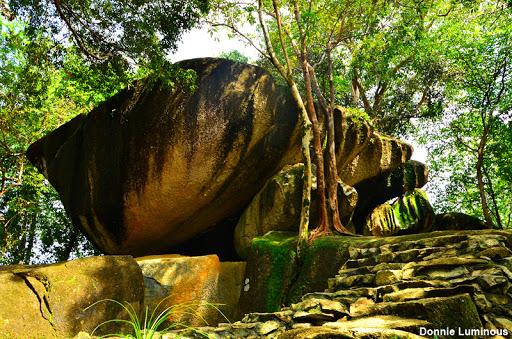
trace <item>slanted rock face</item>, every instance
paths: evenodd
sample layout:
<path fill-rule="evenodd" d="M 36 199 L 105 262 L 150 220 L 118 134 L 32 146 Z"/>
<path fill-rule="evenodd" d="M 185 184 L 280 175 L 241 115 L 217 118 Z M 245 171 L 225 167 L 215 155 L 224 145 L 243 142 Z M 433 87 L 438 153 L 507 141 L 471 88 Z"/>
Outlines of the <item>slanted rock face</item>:
<path fill-rule="evenodd" d="M 230 217 L 238 216 L 270 177 L 286 165 L 301 162 L 300 127 L 296 105 L 287 89 L 277 88 L 270 75 L 261 68 L 219 59 L 197 59 L 180 62 L 181 67 L 197 72 L 196 89 L 182 86 L 172 90 L 151 82 L 138 83 L 102 104 L 86 116 L 79 116 L 32 145 L 27 152 L 29 158 L 56 188 L 75 226 L 80 228 L 105 253 L 125 253 L 140 255 L 161 253 L 185 242 Z M 336 112 L 336 141 L 338 145 L 337 160 L 340 177 L 345 184 L 352 185 L 398 166 L 411 158 L 412 147 L 398 140 L 379 135 L 365 122 L 349 118 L 340 107 Z M 230 234 L 221 241 L 231 242 Z"/>
<path fill-rule="evenodd" d="M 400 140 L 378 133 L 365 121 L 359 118 L 352 116 L 349 111 L 341 107 L 337 107 L 334 112 L 336 131 L 337 154 L 336 155 L 340 179 L 346 184 L 353 186 L 364 180 L 380 175 L 385 172 L 395 168 L 409 160 L 412 154 L 413 150 L 412 146 Z"/>
<path fill-rule="evenodd" d="M 279 169 L 295 139 L 294 132 L 297 125 L 296 107 L 288 93 L 278 90 L 269 74 L 257 67 L 217 59 L 197 59 L 184 62 L 180 66 L 195 70 L 197 74 L 197 88 L 194 92 L 186 88 L 173 91 L 158 85 L 139 84 L 122 92 L 93 110 L 88 116 L 78 117 L 31 146 L 27 153 L 29 157 L 57 189 L 75 225 L 81 228 L 98 247 L 108 253 L 152 254 L 163 251 L 190 238 L 223 219 L 240 211 L 273 173 Z"/>

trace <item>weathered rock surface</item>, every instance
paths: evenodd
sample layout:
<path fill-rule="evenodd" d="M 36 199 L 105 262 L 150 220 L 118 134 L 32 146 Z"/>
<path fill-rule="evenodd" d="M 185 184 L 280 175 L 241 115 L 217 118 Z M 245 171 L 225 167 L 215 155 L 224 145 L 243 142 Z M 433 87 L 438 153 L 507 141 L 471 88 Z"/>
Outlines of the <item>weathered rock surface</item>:
<path fill-rule="evenodd" d="M 197 59 L 180 63 L 182 67 L 194 70 L 197 74 L 197 90 L 179 86 L 174 90 L 152 82 L 138 83 L 97 107 L 88 116 L 80 116 L 31 146 L 27 153 L 32 162 L 42 171 L 56 188 L 75 225 L 81 228 L 98 247 L 108 253 L 128 253 L 138 255 L 159 253 L 200 233 L 223 219 L 239 212 L 257 192 L 268 178 L 281 167 L 295 139 L 297 116 L 295 106 L 289 94 L 278 89 L 269 74 L 257 67 L 217 59 Z"/>
<path fill-rule="evenodd" d="M 240 218 L 235 229 L 234 242 L 237 253 L 243 258 L 247 258 L 252 240 L 271 231 L 298 231 L 302 202 L 303 174 L 304 166 L 301 162 L 292 166 L 287 166 L 269 180 L 253 199 Z M 341 182 L 339 182 L 338 201 L 343 224 L 348 225 L 358 200 L 358 195 L 355 189 Z M 312 195 L 311 220 L 316 220 L 317 212 L 316 185 L 314 185 Z"/>
<path fill-rule="evenodd" d="M 96 108 L 88 116 L 79 116 L 32 145 L 27 152 L 29 158 L 56 188 L 75 226 L 80 228 L 105 253 L 127 253 L 138 255 L 163 253 L 233 216 L 238 216 L 267 180 L 285 165 L 301 162 L 299 142 L 300 129 L 297 110 L 289 91 L 277 88 L 270 75 L 261 68 L 219 59 L 196 59 L 180 62 L 181 67 L 194 70 L 197 74 L 196 90 L 179 85 L 173 90 L 150 81 L 135 84 Z M 347 118 L 342 109 L 336 109 L 338 152 L 336 156 L 341 180 L 351 186 L 398 166 L 410 158 L 413 148 L 399 140 L 379 135 L 365 122 Z M 227 233 L 220 241 L 232 238 Z"/>
<path fill-rule="evenodd" d="M 395 168 L 409 160 L 412 154 L 413 148 L 404 142 L 397 139 L 380 134 L 373 130 L 367 122 L 351 115 L 349 111 L 341 107 L 337 107 L 334 113 L 336 132 L 337 155 L 336 155 L 339 174 L 340 179 L 347 185 L 353 186 L 366 179 L 381 175 L 382 173 Z"/>
<path fill-rule="evenodd" d="M 52 265 L 32 266 L 0 266 L 0 283 L 2 287 L 2 295 L 0 299 L 0 337 L 25 338 L 69 338 L 81 331 L 91 333 L 98 324 L 108 320 L 126 318 L 127 316 L 120 306 L 105 299 L 111 299 L 130 303 L 136 311 L 141 310 L 144 296 L 142 274 L 135 260 L 126 256 L 105 256 L 80 259 Z M 98 329 L 95 333 L 114 333 L 119 330 L 119 324 L 108 324 Z"/>
<path fill-rule="evenodd" d="M 215 328 L 199 328 L 213 338 L 419 338 L 420 329 L 453 329 L 455 333 L 448 338 L 481 338 L 477 333 L 465 332 L 470 329 L 493 331 L 495 338 L 505 338 L 512 324 L 511 298 L 512 276 L 512 231 L 477 231 L 439 232 L 384 238 L 367 237 L 358 239 L 347 247 L 342 247 L 348 259 L 334 278 L 329 279 L 329 287 L 326 291 L 305 294 L 300 301 L 271 313 L 265 312 L 247 314 L 241 321 L 231 324 L 221 324 Z M 188 338 L 200 338 L 199 334 L 187 330 L 165 334 L 162 338 L 174 338 L 178 335 Z M 289 244 L 292 240 L 277 232 L 272 241 Z"/>
<path fill-rule="evenodd" d="M 176 307 L 169 321 L 184 323 L 194 326 L 216 325 L 220 322 L 233 321 L 238 314 L 238 305 L 240 293 L 243 286 L 245 274 L 245 262 L 220 262 L 216 255 L 193 257 L 188 257 L 176 255 L 164 255 L 160 256 L 141 257 L 136 259 L 141 268 L 144 277 L 145 293 L 145 304 L 151 311 L 159 307 L 157 312 L 163 310 L 167 307 Z"/>
<path fill-rule="evenodd" d="M 437 231 L 448 230 L 475 230 L 488 229 L 487 225 L 481 220 L 479 218 L 462 213 L 454 212 L 438 214 L 435 217 L 433 225 L 433 230 Z"/>
<path fill-rule="evenodd" d="M 388 236 L 399 233 L 414 233 L 427 232 L 431 230 L 435 214 L 431 206 L 425 193 L 420 189 L 415 189 L 406 193 L 401 197 L 392 203 L 385 203 L 376 207 L 370 214 L 367 219 L 363 230 L 363 234 L 367 235 L 384 236 Z"/>

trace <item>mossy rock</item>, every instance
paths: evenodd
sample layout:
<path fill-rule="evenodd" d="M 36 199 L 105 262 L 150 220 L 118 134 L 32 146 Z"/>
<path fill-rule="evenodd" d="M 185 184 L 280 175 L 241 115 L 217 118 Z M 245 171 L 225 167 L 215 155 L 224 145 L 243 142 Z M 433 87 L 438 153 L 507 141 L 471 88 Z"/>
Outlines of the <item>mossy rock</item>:
<path fill-rule="evenodd" d="M 434 212 L 432 207 L 429 202 L 425 192 L 420 189 L 416 189 L 408 192 L 403 196 L 391 204 L 387 203 L 377 206 L 368 217 L 362 233 L 366 235 L 387 236 L 396 234 L 417 233 L 427 232 L 431 230 L 434 217 Z"/>
<path fill-rule="evenodd" d="M 418 161 L 410 160 L 394 169 L 385 172 L 378 176 L 370 178 L 361 182 L 354 186 L 356 190 L 362 198 L 357 205 L 353 217 L 353 222 L 357 230 L 362 230 L 365 223 L 366 219 L 373 209 L 391 199 L 401 196 L 407 192 L 424 186 L 428 180 L 428 169 L 426 165 Z"/>
<path fill-rule="evenodd" d="M 247 263 L 246 284 L 245 288 L 241 293 L 240 309 L 243 314 L 253 312 L 273 312 L 279 310 L 280 306 L 297 302 L 305 294 L 310 292 L 323 291 L 328 287 L 327 283 L 328 279 L 334 276 L 349 256 L 349 247 L 364 243 L 376 238 L 369 237 L 326 236 L 315 240 L 310 246 L 303 249 L 302 259 L 299 263 L 297 256 L 297 233 L 287 232 L 270 232 L 265 235 L 254 239 Z"/>
<path fill-rule="evenodd" d="M 474 216 L 469 215 L 462 213 L 454 212 L 445 213 L 436 215 L 433 226 L 433 230 L 439 231 L 446 230 L 479 230 L 488 229 L 488 226 L 480 219 Z"/>
<path fill-rule="evenodd" d="M 297 259 L 296 246 L 297 248 L 297 238 L 296 233 L 286 232 L 269 232 L 265 236 L 256 238 L 252 242 L 252 246 L 248 257 L 245 284 L 240 296 L 240 310 L 241 314 L 253 312 L 273 312 L 278 311 L 286 299 L 286 295 L 296 271 Z"/>
<path fill-rule="evenodd" d="M 237 253 L 242 258 L 247 258 L 252 239 L 262 236 L 271 231 L 285 231 L 298 232 L 298 228 L 302 206 L 303 175 L 304 169 L 303 162 L 286 167 L 266 182 L 264 186 L 252 200 L 241 216 L 235 229 L 234 242 Z M 341 220 L 344 225 L 349 224 L 358 200 L 358 194 L 356 190 L 340 181 L 338 185 L 338 198 Z M 316 186 L 313 187 L 310 220 L 317 220 L 317 201 Z M 314 174 L 313 182 L 317 179 Z"/>
<path fill-rule="evenodd" d="M 328 279 L 333 277 L 337 274 L 339 269 L 349 258 L 349 247 L 355 246 L 366 242 L 372 238 L 364 237 L 332 236 L 326 236 L 315 240 L 309 247 L 305 249 L 300 264 L 297 268 L 296 278 L 291 285 L 285 302 L 289 304 L 298 302 L 304 294 L 319 291 L 323 291 L 328 288 Z"/>

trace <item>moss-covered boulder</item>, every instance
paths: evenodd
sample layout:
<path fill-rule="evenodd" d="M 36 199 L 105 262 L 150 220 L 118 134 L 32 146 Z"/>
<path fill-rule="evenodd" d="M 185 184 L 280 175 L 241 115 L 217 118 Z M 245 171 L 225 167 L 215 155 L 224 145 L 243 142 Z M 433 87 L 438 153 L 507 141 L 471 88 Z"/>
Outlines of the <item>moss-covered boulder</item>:
<path fill-rule="evenodd" d="M 432 207 L 429 202 L 425 192 L 420 189 L 416 189 L 408 192 L 403 196 L 392 203 L 387 203 L 377 206 L 368 217 L 362 233 L 368 235 L 387 236 L 399 233 L 412 233 L 427 232 L 431 230 L 432 225 L 435 215 Z"/>
<path fill-rule="evenodd" d="M 120 306 L 105 299 L 110 299 L 130 303 L 136 312 L 141 311 L 144 296 L 143 283 L 141 271 L 135 260 L 127 256 L 106 256 L 80 259 L 52 265 L 32 266 L 0 266 L 0 283 L 2 287 L 2 295 L 0 299 L 0 338 L 70 338 L 82 331 L 90 333 L 102 322 L 114 319 L 127 319 L 127 315 Z M 98 329 L 97 333 L 114 333 L 119 330 L 119 324 L 110 323 Z"/>
<path fill-rule="evenodd" d="M 296 233 L 284 232 L 270 232 L 263 237 L 255 238 L 252 242 L 252 246 L 248 256 L 246 272 L 245 284 L 240 296 L 240 314 L 245 314 L 251 312 L 272 312 L 277 311 L 286 300 L 289 288 L 296 274 L 297 256 L 296 250 L 297 242 Z"/>
<path fill-rule="evenodd" d="M 325 290 L 328 286 L 328 279 L 334 276 L 342 265 L 349 257 L 349 247 L 368 240 L 368 237 L 353 237 L 331 236 L 323 237 L 316 240 L 309 247 L 305 248 L 300 263 L 297 259 L 297 233 L 289 232 L 269 232 L 265 236 L 254 238 L 247 262 L 246 279 L 246 284 L 241 292 L 240 305 L 241 314 L 252 312 L 274 312 L 282 305 L 287 305 L 299 301 L 304 294 L 311 292 Z"/>
<path fill-rule="evenodd" d="M 374 208 L 381 204 L 415 189 L 423 187 L 428 182 L 428 170 L 425 164 L 414 160 L 410 160 L 396 168 L 385 172 L 378 176 L 367 179 L 354 186 L 359 195 L 364 198 L 359 201 L 354 212 L 353 218 L 353 222 L 357 230 L 361 232 L 367 218 Z"/>
<path fill-rule="evenodd" d="M 252 239 L 263 235 L 271 231 L 297 231 L 300 223 L 304 165 L 299 163 L 291 166 L 287 166 L 277 174 L 271 178 L 252 200 L 241 216 L 235 229 L 234 242 L 237 253 L 243 258 L 247 258 L 248 253 L 251 246 Z M 340 182 L 338 192 L 338 200 L 342 222 L 345 226 L 350 222 L 353 212 L 358 200 L 358 194 L 352 187 Z M 316 220 L 317 212 L 316 185 L 312 193 L 312 201 L 311 220 Z"/>

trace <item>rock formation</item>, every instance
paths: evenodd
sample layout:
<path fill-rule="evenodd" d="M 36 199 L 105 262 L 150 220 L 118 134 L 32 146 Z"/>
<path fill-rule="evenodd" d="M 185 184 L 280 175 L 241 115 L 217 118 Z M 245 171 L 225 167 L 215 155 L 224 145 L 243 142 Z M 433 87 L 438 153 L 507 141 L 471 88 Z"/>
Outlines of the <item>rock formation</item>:
<path fill-rule="evenodd" d="M 337 266 L 337 258 L 324 248 L 321 252 L 325 260 L 317 266 L 308 266 L 313 272 L 310 276 L 309 289 L 325 266 L 339 267 L 337 274 L 329 279 L 325 291 L 305 293 L 301 298 L 285 307 L 278 306 L 277 310 L 262 309 L 245 315 L 242 320 L 233 324 L 222 324 L 214 328 L 200 328 L 212 338 L 387 338 L 426 338 L 422 332 L 435 329 L 454 330 L 453 334 L 438 336 L 449 338 L 480 338 L 484 337 L 505 338 L 512 332 L 512 319 L 510 290 L 512 286 L 512 233 L 508 231 L 484 231 L 439 232 L 386 238 L 366 237 L 348 244 L 343 237 L 331 237 L 330 242 L 337 243 L 338 256 L 346 258 L 341 266 Z M 267 300 L 290 288 L 302 271 L 281 270 L 283 279 L 266 280 L 265 274 L 272 276 L 271 267 L 279 270 L 281 265 L 296 270 L 285 262 L 294 257 L 293 250 L 285 251 L 293 237 L 268 234 L 267 248 L 275 247 L 272 256 L 259 262 L 249 262 L 248 278 L 255 278 L 250 271 L 254 269 L 263 274 L 258 281 L 271 287 L 261 298 Z M 161 338 L 200 338 L 199 334 L 184 330 L 166 334 Z M 274 307 L 275 304 L 252 303 L 249 307 Z M 258 289 L 257 283 L 253 282 L 252 288 Z M 259 287 L 260 293 L 266 290 Z M 287 276 L 296 278 L 287 280 Z"/>
<path fill-rule="evenodd" d="M 142 273 L 134 259 L 127 256 L 107 256 L 86 258 L 52 265 L 32 266 L 0 266 L 0 283 L 2 287 L 2 296 L 0 300 L 0 338 L 69 338 L 81 331 L 91 332 L 102 322 L 127 317 L 121 306 L 106 300 L 110 299 L 130 303 L 136 313 L 142 309 L 144 294 Z M 119 324 L 107 324 L 95 333 L 112 333 L 121 329 Z M 122 331 L 130 328 L 121 326 Z"/>
<path fill-rule="evenodd" d="M 431 230 L 435 215 L 432 207 L 429 202 L 425 192 L 420 189 L 416 189 L 407 192 L 401 197 L 392 203 L 385 203 L 378 206 L 368 215 L 363 231 L 364 235 L 387 236 L 396 234 L 419 233 L 427 232 Z"/>
<path fill-rule="evenodd" d="M 220 322 L 233 321 L 238 317 L 238 304 L 240 293 L 242 289 L 245 275 L 246 262 L 220 262 L 216 255 L 190 257 L 177 255 L 162 255 L 137 258 L 137 262 L 141 268 L 144 279 L 145 295 L 144 301 L 146 306 L 158 313 L 168 307 L 174 308 L 170 321 L 195 326 L 216 325 Z"/>
<path fill-rule="evenodd" d="M 159 83 L 155 84 L 149 80 L 135 84 L 99 106 L 86 116 L 79 116 L 31 146 L 27 153 L 32 162 L 42 171 L 57 190 L 76 227 L 80 227 L 89 238 L 106 253 L 155 254 L 187 240 L 228 217 L 239 212 L 262 186 L 267 179 L 285 163 L 296 137 L 297 117 L 295 106 L 288 93 L 277 88 L 269 74 L 257 67 L 217 59 L 198 59 L 180 63 L 181 67 L 194 70 L 197 75 L 196 89 L 179 85 L 173 90 Z"/>
<path fill-rule="evenodd" d="M 217 248 L 231 242 L 232 232 L 224 221 L 232 217 L 237 218 L 269 178 L 288 164 L 301 162 L 298 111 L 287 88 L 278 88 L 269 74 L 261 68 L 220 59 L 195 59 L 181 62 L 178 66 L 195 71 L 197 78 L 195 86 L 177 84 L 173 90 L 160 83 L 149 80 L 136 83 L 99 106 L 86 116 L 79 116 L 32 145 L 27 152 L 29 158 L 56 188 L 75 226 L 81 229 L 96 246 L 107 253 L 143 255 L 166 252 L 209 230 L 217 231 L 225 227 L 227 231 L 217 233 Z M 335 112 L 338 171 L 346 192 L 351 192 L 350 187 L 394 169 L 407 161 L 412 153 L 412 147 L 400 140 L 380 135 L 366 122 L 351 116 L 344 109 L 338 107 Z"/>

